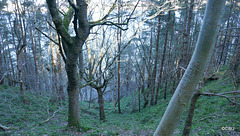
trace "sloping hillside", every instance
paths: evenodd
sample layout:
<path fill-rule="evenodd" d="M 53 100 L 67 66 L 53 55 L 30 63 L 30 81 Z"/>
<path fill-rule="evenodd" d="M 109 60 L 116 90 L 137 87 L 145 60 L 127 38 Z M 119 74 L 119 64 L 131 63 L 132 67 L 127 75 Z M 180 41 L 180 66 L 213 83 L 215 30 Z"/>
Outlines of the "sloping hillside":
<path fill-rule="evenodd" d="M 158 124 L 167 106 L 169 100 L 171 96 L 169 94 L 166 100 L 161 99 L 156 106 L 148 107 L 140 111 L 142 112 L 131 112 L 132 101 L 131 96 L 122 99 L 122 104 L 123 114 L 118 114 L 112 107 L 112 103 L 105 103 L 106 121 L 102 122 L 99 121 L 98 112 L 98 104 L 91 104 L 91 108 L 89 108 L 89 103 L 84 102 L 80 102 L 81 113 L 82 131 L 67 129 L 67 102 L 52 102 L 49 96 L 41 96 L 31 92 L 26 92 L 27 104 L 23 104 L 19 96 L 19 89 L 10 87 L 3 84 L 0 88 L 0 122 L 1 126 L 0 135 L 77 135 L 152 135 Z M 196 106 L 191 134 L 192 136 L 203 135 L 240 135 L 240 107 L 232 104 L 226 99 L 215 96 L 200 96 Z M 208 81 L 202 90 L 202 92 L 208 92 L 217 93 L 231 91 L 233 90 L 233 84 L 231 78 L 220 72 L 217 76 L 222 77 L 218 80 Z M 174 135 L 180 135 L 184 126 L 184 121 L 188 112 L 186 110 L 176 131 L 175 131 Z M 222 130 L 222 127 L 230 127 L 235 129 L 233 130 Z M 159 97 L 163 97 L 162 93 Z"/>

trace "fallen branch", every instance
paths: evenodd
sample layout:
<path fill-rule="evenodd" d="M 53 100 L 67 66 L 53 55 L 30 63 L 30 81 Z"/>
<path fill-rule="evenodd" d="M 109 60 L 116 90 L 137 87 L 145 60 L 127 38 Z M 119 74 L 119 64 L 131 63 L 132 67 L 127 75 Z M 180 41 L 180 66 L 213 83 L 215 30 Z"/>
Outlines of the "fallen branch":
<path fill-rule="evenodd" d="M 205 120 L 213 117 L 217 117 L 219 116 L 215 113 L 211 115 L 200 119 L 195 121 L 195 123 L 200 121 L 204 121 Z M 216 116 L 214 116 L 214 115 L 215 115 Z"/>
<path fill-rule="evenodd" d="M 4 126 L 0 124 L 0 128 L 5 131 L 9 131 L 11 129 L 8 127 Z"/>
<path fill-rule="evenodd" d="M 4 130 L 5 131 L 10 131 L 12 129 L 18 129 L 14 127 L 9 127 L 3 126 L 1 123 L 0 125 L 0 129 Z"/>
<path fill-rule="evenodd" d="M 47 122 L 54 117 L 56 113 L 60 111 L 62 108 L 59 108 L 58 110 L 54 112 L 52 116 L 51 116 L 47 119 L 41 122 L 40 124 L 43 124 Z"/>
<path fill-rule="evenodd" d="M 200 95 L 209 96 L 217 96 L 225 98 L 230 102 L 234 104 L 240 105 L 240 103 L 238 103 L 234 101 L 231 100 L 230 97 L 229 97 L 224 94 L 235 94 L 240 93 L 240 91 L 230 91 L 232 92 L 218 93 L 219 94 L 215 93 L 200 93 Z"/>

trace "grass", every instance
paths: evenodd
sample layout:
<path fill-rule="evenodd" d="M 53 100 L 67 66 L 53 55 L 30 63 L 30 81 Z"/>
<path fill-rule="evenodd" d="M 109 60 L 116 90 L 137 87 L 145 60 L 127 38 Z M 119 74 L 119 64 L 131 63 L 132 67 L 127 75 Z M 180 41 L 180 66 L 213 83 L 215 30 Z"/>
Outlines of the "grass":
<path fill-rule="evenodd" d="M 99 121 L 98 104 L 91 104 L 91 109 L 88 108 L 89 104 L 85 102 L 80 102 L 81 125 L 86 127 L 89 130 L 85 132 L 80 132 L 67 128 L 67 110 L 68 105 L 66 101 L 60 103 L 56 102 L 51 102 L 49 96 L 39 96 L 34 93 L 28 92 L 26 90 L 26 96 L 28 100 L 28 104 L 23 104 L 19 96 L 19 88 L 15 88 L 4 85 L 0 85 L 0 124 L 9 127 L 11 131 L 4 131 L 0 130 L 0 135 L 49 135 L 53 136 L 66 135 L 84 135 L 88 136 L 103 135 L 152 135 L 162 117 L 172 95 L 167 95 L 167 100 L 163 100 L 163 94 L 160 94 L 160 99 L 157 105 L 142 109 L 141 112 L 132 112 L 132 110 L 137 108 L 132 108 L 132 96 L 124 97 L 121 101 L 123 114 L 118 114 L 118 112 L 110 109 L 112 109 L 112 103 L 105 103 L 105 109 L 106 119 L 103 123 Z M 240 107 L 230 104 L 225 98 L 200 96 L 196 106 L 191 133 L 191 136 L 203 136 L 208 135 L 212 136 L 217 135 L 240 135 Z M 211 81 L 207 82 L 202 90 L 204 92 L 217 92 L 215 93 L 230 91 L 234 89 L 230 77 L 226 76 L 216 81 Z M 187 115 L 187 107 L 173 135 L 180 136 L 183 129 L 185 119 Z M 234 131 L 221 130 L 222 127 L 234 127 Z M 54 116 L 48 121 L 44 123 L 44 121 L 54 114 Z"/>

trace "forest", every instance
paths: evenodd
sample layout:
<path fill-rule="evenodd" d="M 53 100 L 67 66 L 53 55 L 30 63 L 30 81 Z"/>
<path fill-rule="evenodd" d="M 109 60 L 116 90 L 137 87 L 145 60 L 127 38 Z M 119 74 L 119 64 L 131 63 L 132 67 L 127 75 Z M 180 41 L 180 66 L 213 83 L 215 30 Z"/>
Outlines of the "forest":
<path fill-rule="evenodd" d="M 177 136 L 240 136 L 240 92 L 239 88 L 240 80 L 240 2 L 236 0 L 62 0 L 0 0 L 0 135 L 16 135 L 39 136 L 58 135 L 75 136 L 81 135 L 88 136 L 118 135 L 127 136 L 168 136 L 172 135 Z"/>

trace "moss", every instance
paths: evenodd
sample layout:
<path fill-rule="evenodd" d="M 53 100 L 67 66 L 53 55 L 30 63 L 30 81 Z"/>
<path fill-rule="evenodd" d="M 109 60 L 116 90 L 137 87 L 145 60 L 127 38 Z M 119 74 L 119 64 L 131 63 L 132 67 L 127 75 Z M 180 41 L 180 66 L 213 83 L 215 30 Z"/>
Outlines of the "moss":
<path fill-rule="evenodd" d="M 63 20 L 63 24 L 66 30 L 68 30 L 69 25 L 73 16 L 74 11 L 72 7 L 70 6 L 68 11 L 64 16 Z"/>

